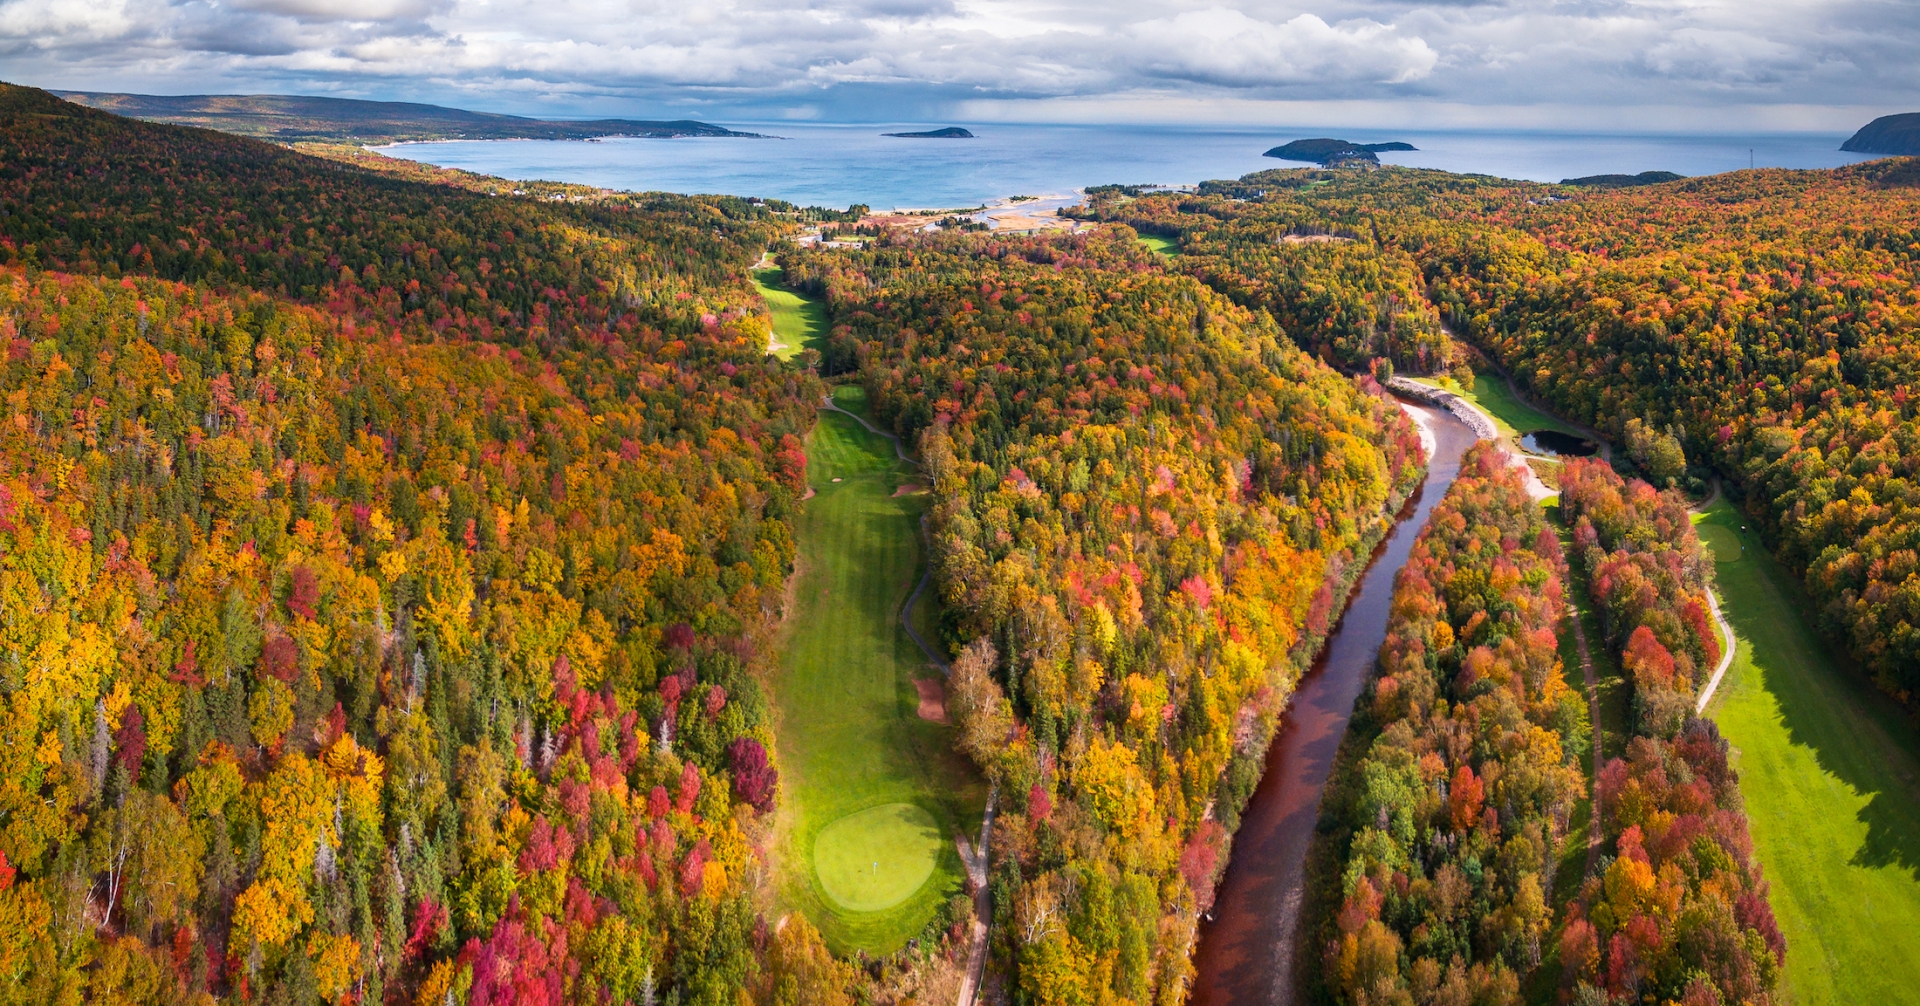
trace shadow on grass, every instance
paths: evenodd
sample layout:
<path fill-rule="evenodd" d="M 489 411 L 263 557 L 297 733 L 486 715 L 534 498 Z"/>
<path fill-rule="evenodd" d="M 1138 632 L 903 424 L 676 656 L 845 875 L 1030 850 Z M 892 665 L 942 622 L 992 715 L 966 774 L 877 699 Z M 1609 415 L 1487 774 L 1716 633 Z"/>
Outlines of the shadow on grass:
<path fill-rule="evenodd" d="M 1811 751 L 1820 767 L 1868 801 L 1857 815 L 1867 834 L 1849 864 L 1865 868 L 1895 867 L 1920 882 L 1920 749 L 1913 722 L 1894 701 L 1875 688 L 1862 668 L 1814 630 L 1807 617 L 1816 606 L 1797 578 L 1768 553 L 1757 533 L 1741 530 L 1742 518 L 1729 506 L 1721 503 L 1701 522 L 1718 524 L 1738 537 L 1745 550 L 1739 560 L 1716 565 L 1725 616 L 1748 647 L 1748 658 L 1762 688 L 1773 696 L 1790 741 Z"/>

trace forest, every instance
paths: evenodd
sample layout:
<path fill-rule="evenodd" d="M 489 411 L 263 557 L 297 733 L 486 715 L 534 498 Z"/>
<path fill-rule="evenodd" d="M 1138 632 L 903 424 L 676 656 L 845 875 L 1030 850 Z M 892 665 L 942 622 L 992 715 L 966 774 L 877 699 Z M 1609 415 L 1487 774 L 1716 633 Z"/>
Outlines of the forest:
<path fill-rule="evenodd" d="M 853 980 L 801 919 L 773 934 L 755 903 L 769 814 L 780 792 L 761 668 L 791 561 L 816 379 L 765 357 L 765 321 L 748 314 L 746 270 L 778 223 L 744 203 L 663 198 L 639 205 L 583 206 L 502 200 L 399 180 L 219 134 L 116 120 L 21 88 L 6 90 L 0 295 L 7 421 L 0 428 L 0 595 L 6 641 L 4 782 L 0 782 L 0 998 L 22 1002 L 721 1002 L 844 993 Z"/>
<path fill-rule="evenodd" d="M 1628 471 L 1704 494 L 1716 478 L 1762 528 L 1779 557 L 1806 579 L 1822 627 L 1868 667 L 1887 694 L 1909 703 L 1920 690 L 1920 586 L 1911 559 L 1920 530 L 1909 496 L 1916 437 L 1914 331 L 1920 320 L 1920 159 L 1888 159 L 1827 171 L 1756 170 L 1622 189 L 1569 189 L 1430 171 L 1266 171 L 1183 195 L 1104 193 L 1088 215 L 1179 238 L 1187 270 L 1242 303 L 1268 310 L 1308 349 L 1351 369 L 1385 354 L 1402 370 L 1431 374 L 1465 342 L 1549 407 L 1625 446 Z M 1453 341 L 1429 344 L 1422 313 L 1448 325 Z"/>
<path fill-rule="evenodd" d="M 1564 1002 L 1773 1003 L 1787 951 L 1748 832 L 1729 746 L 1693 700 L 1722 653 L 1687 495 L 1726 494 L 1806 584 L 1819 621 L 1898 702 L 1920 692 L 1920 518 L 1911 498 L 1920 434 L 1912 335 L 1920 309 L 1920 160 L 1581 189 L 1403 169 L 1277 169 L 1179 192 L 1092 188 L 1076 233 L 878 235 L 859 251 L 787 244 L 804 226 L 859 217 L 782 203 L 505 182 L 332 148 L 291 149 L 210 131 L 120 119 L 28 88 L 0 91 L 0 1003 L 884 1003 L 887 961 L 835 958 L 802 912 L 782 913 L 771 881 L 783 795 L 774 680 L 808 481 L 807 437 L 829 385 L 858 384 L 873 421 L 897 434 L 928 482 L 926 533 L 956 742 L 998 794 L 988 886 L 990 969 L 1014 1003 L 1183 1003 L 1194 942 L 1293 690 L 1338 620 L 1348 589 L 1426 469 L 1418 431 L 1381 384 L 1394 373 L 1497 377 L 1618 445 L 1611 462 L 1568 460 L 1557 470 L 1566 544 L 1494 451 L 1472 452 L 1398 578 L 1386 646 L 1355 723 L 1367 736 L 1355 771 L 1324 809 L 1341 836 L 1338 908 L 1316 931 L 1330 993 L 1344 1003 L 1516 1003 L 1552 959 Z M 1588 777 L 1595 728 L 1558 649 L 1576 589 L 1598 610 L 1602 647 L 1630 684 L 1626 741 Z M 767 249 L 829 321 L 819 345 L 779 360 L 750 270 Z M 1603 853 L 1574 890 L 1554 883 L 1575 806 L 1591 797 Z M 966 906 L 957 900 L 904 955 L 959 952 Z"/>
<path fill-rule="evenodd" d="M 1399 572 L 1377 675 L 1356 714 L 1356 728 L 1374 739 L 1329 797 L 1349 834 L 1341 861 L 1341 901 L 1325 951 L 1327 983 L 1342 1003 L 1438 1002 L 1521 1003 L 1520 987 L 1552 939 L 1555 871 L 1585 782 L 1580 766 L 1591 737 L 1585 696 L 1568 686 L 1557 648 L 1566 578 L 1559 540 L 1517 472 L 1494 448 L 1473 447 Z"/>
<path fill-rule="evenodd" d="M 1209 907 L 1227 848 L 1292 689 L 1332 625 L 1345 585 L 1425 467 L 1416 430 L 1368 376 L 1345 377 L 1296 349 L 1271 320 L 1233 304 L 1189 277 L 1165 274 L 1125 230 L 1061 237 L 943 236 L 882 241 L 866 252 L 803 251 L 782 257 L 788 283 L 823 296 L 835 321 L 825 365 L 857 375 L 878 415 L 921 450 L 934 494 L 929 529 L 948 642 L 959 655 L 949 687 L 963 745 L 1001 792 L 991 882 L 995 965 L 1025 1002 L 1181 1002 L 1197 913 Z"/>
<path fill-rule="evenodd" d="M 1707 560 L 1682 500 L 1638 480 L 1624 480 L 1604 463 L 1574 459 L 1563 470 L 1561 506 L 1572 525 L 1575 558 L 1584 565 L 1611 649 L 1631 682 L 1634 722 L 1625 757 L 1608 760 L 1596 780 L 1597 813 L 1612 859 L 1588 878 L 1560 935 L 1562 962 L 1578 976 L 1581 990 L 1682 1001 L 1771 1002 L 1787 949 L 1767 900 L 1767 887 L 1752 850 L 1727 743 L 1710 720 L 1694 716 L 1693 695 L 1721 654 L 1703 593 Z"/>

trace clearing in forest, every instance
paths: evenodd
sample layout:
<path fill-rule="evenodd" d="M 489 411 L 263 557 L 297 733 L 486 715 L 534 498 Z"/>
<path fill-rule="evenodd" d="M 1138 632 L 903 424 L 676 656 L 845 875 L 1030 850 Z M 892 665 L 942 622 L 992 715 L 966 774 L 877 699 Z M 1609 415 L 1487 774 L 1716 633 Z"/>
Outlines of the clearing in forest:
<path fill-rule="evenodd" d="M 1178 254 L 1180 250 L 1176 240 L 1161 235 L 1145 234 L 1139 234 L 1136 239 L 1152 251 L 1163 256 L 1170 256 Z"/>
<path fill-rule="evenodd" d="M 782 285 L 785 270 L 775 267 L 751 272 L 752 280 L 768 306 L 772 324 L 772 339 L 767 351 L 781 360 L 791 359 L 803 349 L 810 348 L 818 349 L 825 339 L 828 329 L 824 307 L 815 300 L 803 297 Z"/>
<path fill-rule="evenodd" d="M 1476 372 L 1474 389 L 1468 391 L 1450 377 L 1442 376 L 1435 377 L 1413 376 L 1413 380 L 1446 390 L 1469 400 L 1492 418 L 1501 436 L 1517 439 L 1519 435 L 1539 430 L 1547 430 L 1585 438 L 1585 433 L 1566 421 L 1531 407 L 1514 395 L 1505 378 L 1492 370 Z"/>
<path fill-rule="evenodd" d="M 1731 506 L 1722 501 L 1695 521 L 1715 557 L 1721 608 L 1739 638 L 1735 658 L 1708 711 L 1733 746 L 1756 853 L 1771 884 L 1771 903 L 1788 946 L 1782 998 L 1799 1006 L 1920 1003 L 1920 769 L 1920 747 L 1910 722 L 1802 618 L 1813 607 L 1800 584 L 1772 557 Z"/>
<path fill-rule="evenodd" d="M 783 773 L 780 880 L 783 907 L 805 912 L 837 952 L 890 953 L 921 932 L 947 900 L 962 892 L 964 872 L 952 838 L 977 831 L 985 802 L 986 785 L 953 745 L 951 727 L 919 718 L 915 678 L 937 673 L 901 628 L 900 611 L 922 573 L 918 521 L 926 496 L 894 496 L 895 489 L 917 472 L 896 458 L 891 442 L 866 431 L 850 416 L 823 410 L 807 443 L 810 483 L 815 491 L 796 527 L 800 554 L 794 611 L 788 620 L 785 669 L 775 690 L 779 714 L 778 745 Z M 843 406 L 854 408 L 857 389 L 842 388 Z"/>

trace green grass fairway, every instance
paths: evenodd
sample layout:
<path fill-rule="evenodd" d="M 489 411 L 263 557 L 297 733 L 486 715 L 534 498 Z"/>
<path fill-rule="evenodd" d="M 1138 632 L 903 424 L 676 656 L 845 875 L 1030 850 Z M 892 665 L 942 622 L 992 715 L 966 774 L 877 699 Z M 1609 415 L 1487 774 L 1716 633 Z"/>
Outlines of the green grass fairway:
<path fill-rule="evenodd" d="M 775 347 L 769 350 L 779 359 L 789 360 L 804 348 L 818 348 L 827 335 L 828 327 L 823 305 L 794 293 L 781 285 L 783 270 L 778 267 L 754 271 L 750 276 L 767 304 L 771 315 Z"/>
<path fill-rule="evenodd" d="M 1796 580 L 1766 552 L 1757 534 L 1739 531 L 1743 518 L 1723 501 L 1697 522 L 1719 555 L 1721 539 L 1745 545 L 1745 559 L 1716 566 L 1721 602 L 1739 640 L 1735 658 L 1708 711 L 1733 746 L 1757 855 L 1771 883 L 1771 902 L 1788 943 L 1785 998 L 1798 1006 L 1920 1004 L 1920 748 L 1911 725 L 1803 619 L 1813 606 Z"/>
<path fill-rule="evenodd" d="M 800 555 L 794 607 L 786 626 L 784 670 L 775 690 L 779 714 L 777 739 L 783 777 L 778 861 L 781 908 L 805 912 L 837 952 L 891 953 L 921 931 L 939 905 L 961 890 L 963 871 L 952 837 L 977 830 L 985 801 L 985 784 L 951 742 L 951 728 L 918 719 L 914 676 L 927 676 L 925 659 L 899 626 L 899 610 L 921 573 L 917 520 L 927 497 L 891 495 L 915 470 L 896 460 L 890 441 L 866 432 L 848 416 L 822 411 L 808 440 L 809 478 L 815 493 L 797 524 Z M 870 819 L 859 815 L 902 805 L 925 817 L 917 828 L 891 827 L 894 838 L 864 839 Z M 872 869 L 875 861 L 898 890 L 848 881 L 843 865 Z"/>
<path fill-rule="evenodd" d="M 1552 430 L 1575 436 L 1585 435 L 1564 421 L 1528 406 L 1513 395 L 1504 377 L 1493 371 L 1476 372 L 1474 390 L 1467 391 L 1449 377 L 1414 377 L 1417 381 L 1439 387 L 1460 395 L 1477 405 L 1493 418 L 1497 429 L 1503 436 L 1516 437 L 1520 434 L 1540 430 Z"/>
<path fill-rule="evenodd" d="M 1179 253 L 1179 246 L 1176 240 L 1159 235 L 1141 234 L 1136 238 L 1151 251 L 1164 256 L 1171 256 Z"/>
<path fill-rule="evenodd" d="M 822 889 L 839 908 L 859 912 L 874 912 L 894 907 L 917 891 L 932 873 L 944 841 L 936 822 L 926 811 L 914 804 L 891 804 L 873 808 L 838 819 L 821 830 L 815 838 L 814 865 Z"/>
<path fill-rule="evenodd" d="M 1701 520 L 1697 525 L 1698 534 L 1713 556 L 1717 564 L 1725 564 L 1739 561 L 1744 557 L 1742 545 L 1738 533 L 1732 529 L 1715 522 Z"/>

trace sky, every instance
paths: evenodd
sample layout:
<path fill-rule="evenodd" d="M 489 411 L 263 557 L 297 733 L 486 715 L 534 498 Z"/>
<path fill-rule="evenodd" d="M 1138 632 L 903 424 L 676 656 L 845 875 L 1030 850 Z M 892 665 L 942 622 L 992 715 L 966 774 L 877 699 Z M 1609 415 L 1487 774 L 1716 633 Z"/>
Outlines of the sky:
<path fill-rule="evenodd" d="M 1344 0 L 1263 3 L 1165 0 L 43 0 L 0 0 L 0 79 L 50 88 L 145 93 L 296 93 L 429 102 L 483 110 L 554 116 L 695 117 L 719 120 L 1321 123 L 1384 127 L 1505 128 L 1608 131 L 1795 130 L 1848 132 L 1881 113 L 1920 110 L 1920 2 L 1737 0 L 1440 0 L 1426 3 Z"/>

